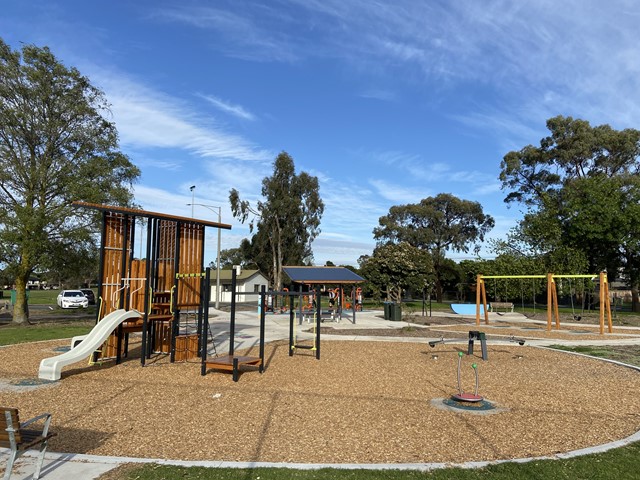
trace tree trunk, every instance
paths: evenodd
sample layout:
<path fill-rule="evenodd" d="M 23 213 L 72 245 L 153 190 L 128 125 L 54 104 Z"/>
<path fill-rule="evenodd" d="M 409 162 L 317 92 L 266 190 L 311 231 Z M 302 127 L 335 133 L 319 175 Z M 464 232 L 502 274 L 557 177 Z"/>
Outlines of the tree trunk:
<path fill-rule="evenodd" d="M 29 275 L 21 275 L 16 278 L 15 283 L 16 295 L 15 304 L 13 307 L 13 323 L 22 325 L 28 322 L 29 315 L 27 299 L 26 288 Z"/>

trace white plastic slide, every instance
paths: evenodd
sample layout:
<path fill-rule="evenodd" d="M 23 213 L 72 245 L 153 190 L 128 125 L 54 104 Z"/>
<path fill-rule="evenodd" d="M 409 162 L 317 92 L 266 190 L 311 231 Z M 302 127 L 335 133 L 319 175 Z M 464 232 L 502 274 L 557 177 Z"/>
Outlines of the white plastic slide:
<path fill-rule="evenodd" d="M 129 310 L 119 309 L 105 316 L 80 343 L 69 351 L 57 356 L 43 359 L 40 364 L 39 371 L 39 379 L 55 381 L 61 379 L 61 369 L 63 367 L 82 360 L 90 355 L 103 344 L 112 332 L 123 322 L 129 319 L 139 318 L 143 315 L 135 310 Z"/>

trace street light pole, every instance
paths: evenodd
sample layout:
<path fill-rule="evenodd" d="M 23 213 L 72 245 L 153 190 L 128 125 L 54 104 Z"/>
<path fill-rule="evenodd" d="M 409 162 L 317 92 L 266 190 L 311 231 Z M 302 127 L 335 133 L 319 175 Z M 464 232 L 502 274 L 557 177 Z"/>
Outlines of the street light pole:
<path fill-rule="evenodd" d="M 222 229 L 218 228 L 217 254 L 216 277 L 216 295 L 215 308 L 219 310 L 220 292 L 220 260 L 221 238 L 221 230 Z M 221 207 L 218 207 L 218 223 L 221 223 Z"/>
<path fill-rule="evenodd" d="M 216 272 L 216 291 L 215 308 L 219 310 L 220 296 L 220 262 L 221 240 L 221 229 L 218 227 L 217 249 Z M 193 216 L 193 209 L 195 205 L 201 206 L 209 209 L 215 212 L 214 208 L 217 208 L 218 219 L 218 223 L 221 223 L 221 207 L 212 205 L 200 204 L 191 203 L 192 209 L 192 218 Z M 193 185 L 192 189 L 196 187 Z"/>
<path fill-rule="evenodd" d="M 196 187 L 197 186 L 193 185 L 190 188 L 191 193 L 192 191 L 192 200 L 191 204 L 192 208 L 192 218 L 194 218 L 194 191 Z"/>

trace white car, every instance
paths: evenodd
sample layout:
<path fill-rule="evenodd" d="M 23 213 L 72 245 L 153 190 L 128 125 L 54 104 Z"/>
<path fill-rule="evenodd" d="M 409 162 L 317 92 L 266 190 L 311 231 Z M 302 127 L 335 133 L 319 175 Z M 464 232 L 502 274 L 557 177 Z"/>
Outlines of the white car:
<path fill-rule="evenodd" d="M 63 309 L 70 308 L 88 308 L 88 300 L 82 291 L 78 290 L 62 290 L 57 297 L 57 305 Z"/>

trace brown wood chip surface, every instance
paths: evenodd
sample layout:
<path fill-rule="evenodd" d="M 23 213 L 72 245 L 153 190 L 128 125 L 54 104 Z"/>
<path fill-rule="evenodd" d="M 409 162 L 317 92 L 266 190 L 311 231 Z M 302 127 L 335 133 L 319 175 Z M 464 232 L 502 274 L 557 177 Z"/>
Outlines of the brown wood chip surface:
<path fill-rule="evenodd" d="M 135 342 L 129 359 L 120 365 L 110 364 L 95 368 L 81 362 L 63 370 L 63 379 L 54 386 L 20 389 L 0 388 L 0 405 L 19 407 L 24 419 L 43 412 L 53 413 L 52 430 L 59 434 L 50 442 L 50 451 L 106 455 L 192 460 L 216 460 L 333 463 L 365 463 L 459 462 L 550 455 L 621 439 L 640 430 L 640 374 L 634 370 L 593 359 L 526 346 L 489 345 L 489 359 L 462 357 L 462 383 L 464 392 L 474 392 L 474 375 L 471 363 L 478 363 L 479 393 L 505 411 L 484 416 L 435 408 L 430 402 L 435 398 L 445 398 L 458 392 L 456 378 L 458 351 L 466 347 L 448 344 L 431 347 L 424 343 L 324 341 L 319 362 L 306 351 L 289 358 L 286 343 L 266 345 L 266 371 L 262 375 L 255 371 L 243 373 L 236 384 L 229 374 L 211 372 L 201 377 L 199 362 L 169 364 L 164 356 L 141 368 Z M 53 349 L 69 341 L 50 341 L 0 348 L 0 379 L 4 382 L 36 377 L 40 359 L 56 355 Z"/>

